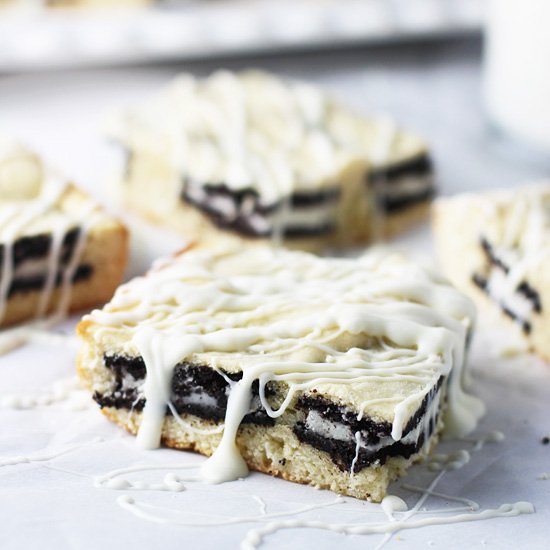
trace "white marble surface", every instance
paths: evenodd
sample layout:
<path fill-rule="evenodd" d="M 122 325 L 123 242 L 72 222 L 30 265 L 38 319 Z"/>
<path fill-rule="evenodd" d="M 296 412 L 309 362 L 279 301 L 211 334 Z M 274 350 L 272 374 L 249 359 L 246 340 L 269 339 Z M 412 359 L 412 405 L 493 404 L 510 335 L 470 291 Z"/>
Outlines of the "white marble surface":
<path fill-rule="evenodd" d="M 66 402 L 31 410 L 0 409 L 0 458 L 24 455 L 39 457 L 44 450 L 61 451 L 79 441 L 85 444 L 64 455 L 44 462 L 32 462 L 0 467 L 1 548 L 9 550 L 32 548 L 50 549 L 147 548 L 236 548 L 252 524 L 223 527 L 186 528 L 143 522 L 117 506 L 116 499 L 121 493 L 93 488 L 93 477 L 115 468 L 137 463 L 199 463 L 202 458 L 174 451 L 137 451 L 132 438 L 120 432 L 84 401 L 82 410 L 68 410 Z M 479 44 L 456 43 L 443 45 L 312 56 L 237 63 L 242 67 L 250 64 L 317 81 L 364 112 L 381 111 L 394 115 L 400 122 L 423 133 L 433 145 L 442 193 L 517 183 L 550 174 L 550 159 L 494 133 L 485 119 L 479 100 Z M 503 443 L 485 446 L 463 469 L 446 474 L 437 488 L 445 494 L 470 498 L 480 503 L 483 509 L 521 500 L 532 501 L 538 512 L 533 515 L 399 532 L 386 548 L 546 548 L 547 518 L 550 511 L 550 480 L 539 479 L 550 470 L 550 447 L 540 444 L 541 437 L 550 434 L 548 403 L 550 370 L 534 358 L 523 356 L 510 360 L 495 359 L 494 349 L 508 334 L 492 319 L 482 319 L 470 363 L 475 374 L 474 389 L 487 402 L 488 412 L 479 431 L 499 429 L 507 436 Z M 183 67 L 167 66 L 111 71 L 13 76 L 0 79 L 0 131 L 17 134 L 44 152 L 89 190 L 117 210 L 110 182 L 114 163 L 110 150 L 98 134 L 104 118 L 127 102 L 141 98 Z M 133 494 L 138 500 L 177 510 L 186 518 L 202 522 L 215 513 L 221 517 L 260 513 L 253 496 L 263 497 L 270 511 L 291 511 L 304 504 L 333 502 L 333 495 L 256 474 L 244 480 L 220 486 L 208 486 L 190 483 L 182 493 L 141 492 Z M 74 345 L 33 345 L 0 359 L 0 396 L 40 391 L 47 385 L 74 372 Z M 306 530 L 289 530 L 268 537 L 264 548 L 375 548 L 381 536 L 365 538 Z M 131 274 L 141 271 L 153 257 L 177 248 L 179 239 L 129 217 L 134 234 Z M 384 517 L 378 506 L 347 499 L 344 504 L 311 512 L 303 517 L 325 521 L 365 522 L 382 521 Z M 425 226 L 399 240 L 414 253 L 430 254 L 429 230 Z M 425 486 L 434 475 L 419 465 L 404 481 Z M 430 498 L 425 504 L 429 513 L 456 506 L 447 499 Z M 401 496 L 412 506 L 419 498 L 397 482 L 390 491 Z M 202 73 L 215 66 L 190 65 L 186 68 Z M 450 447 L 472 449 L 468 442 L 454 442 Z"/>

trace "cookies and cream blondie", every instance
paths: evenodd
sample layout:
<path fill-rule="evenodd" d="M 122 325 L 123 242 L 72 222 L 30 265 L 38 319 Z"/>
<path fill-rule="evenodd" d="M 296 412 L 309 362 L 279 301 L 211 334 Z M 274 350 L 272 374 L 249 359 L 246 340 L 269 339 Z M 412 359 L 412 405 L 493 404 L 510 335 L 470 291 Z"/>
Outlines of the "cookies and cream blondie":
<path fill-rule="evenodd" d="M 344 107 L 313 86 L 301 82 L 285 81 L 266 73 L 255 71 L 236 73 L 220 71 L 202 79 L 183 74 L 156 96 L 121 119 L 112 133 L 126 152 L 126 172 L 120 189 L 127 204 L 149 218 L 177 229 L 190 238 L 205 240 L 219 239 L 260 242 L 271 239 L 294 248 L 318 248 L 328 245 L 347 245 L 398 232 L 425 215 L 434 190 L 432 165 L 424 140 L 399 129 L 391 120 L 366 118 Z"/>
<path fill-rule="evenodd" d="M 163 443 L 171 447 L 194 450 L 210 456 L 200 470 L 205 479 L 218 482 L 245 476 L 248 468 L 364 499 L 382 500 L 389 482 L 405 472 L 410 463 L 429 452 L 442 428 L 461 434 L 472 429 L 482 411 L 481 403 L 463 392 L 461 371 L 474 313 L 473 304 L 445 281 L 398 254 L 375 250 L 357 259 L 320 258 L 309 253 L 259 246 L 230 248 L 194 247 L 155 265 L 150 272 L 120 287 L 110 303 L 86 316 L 77 328 L 83 343 L 78 362 L 79 375 L 105 414 L 137 437 L 140 445 L 151 449 Z"/>

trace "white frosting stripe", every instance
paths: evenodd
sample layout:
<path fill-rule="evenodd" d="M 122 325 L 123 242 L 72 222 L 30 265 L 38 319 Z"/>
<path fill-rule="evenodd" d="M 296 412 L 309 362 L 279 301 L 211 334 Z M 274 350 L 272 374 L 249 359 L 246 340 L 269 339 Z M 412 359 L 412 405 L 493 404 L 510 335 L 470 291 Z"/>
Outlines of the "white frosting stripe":
<path fill-rule="evenodd" d="M 9 289 L 13 280 L 13 244 L 25 227 L 37 218 L 43 215 L 57 203 L 67 187 L 67 183 L 56 179 L 49 178 L 42 186 L 42 192 L 38 198 L 30 202 L 26 201 L 8 205 L 6 212 L 9 220 L 1 229 L 0 237 L 3 245 L 2 272 L 0 283 L 0 321 L 4 318 Z M 58 226 L 57 233 L 52 238 L 53 243 L 59 240 L 61 233 L 58 229 L 65 229 Z"/>

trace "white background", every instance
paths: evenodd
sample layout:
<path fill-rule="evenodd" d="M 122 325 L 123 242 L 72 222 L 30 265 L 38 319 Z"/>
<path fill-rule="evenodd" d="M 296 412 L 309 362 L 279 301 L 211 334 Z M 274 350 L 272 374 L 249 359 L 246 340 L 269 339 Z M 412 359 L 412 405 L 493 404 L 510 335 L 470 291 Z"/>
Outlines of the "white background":
<path fill-rule="evenodd" d="M 92 405 L 73 412 L 62 404 L 34 410 L 0 410 L 0 458 L 65 448 L 76 440 L 85 445 L 49 462 L 0 467 L 0 548 L 4 549 L 191 548 L 235 548 L 251 525 L 192 529 L 146 523 L 118 507 L 115 500 L 121 493 L 93 488 L 93 476 L 139 462 L 155 463 L 200 462 L 200 457 L 174 451 L 139 452 L 132 439 L 107 422 Z M 515 184 L 550 174 L 550 157 L 500 135 L 485 119 L 480 101 L 480 46 L 473 41 L 434 45 L 401 46 L 348 53 L 330 53 L 222 64 L 230 68 L 258 66 L 287 75 L 315 81 L 363 112 L 384 112 L 427 137 L 433 148 L 442 193 Z M 503 430 L 506 440 L 472 454 L 472 461 L 461 470 L 447 474 L 437 489 L 444 493 L 474 499 L 485 508 L 495 508 L 506 502 L 531 501 L 538 511 L 534 515 L 402 532 L 389 543 L 387 548 L 546 548 L 550 505 L 550 480 L 538 479 L 544 473 L 550 473 L 550 446 L 543 446 L 539 440 L 550 433 L 549 413 L 550 369 L 533 358 L 495 359 L 495 349 L 510 336 L 493 320 L 482 319 L 470 363 L 475 375 L 474 391 L 486 401 L 489 410 L 478 431 Z M 6 76 L 0 79 L 0 132 L 14 134 L 30 143 L 112 209 L 119 209 L 111 185 L 117 157 L 100 133 L 106 119 L 127 103 L 139 100 L 182 69 L 204 74 L 219 65 L 192 64 L 19 76 Z M 135 498 L 182 511 L 199 522 L 214 514 L 221 516 L 259 513 L 253 495 L 263 497 L 270 511 L 292 510 L 305 503 L 331 502 L 334 495 L 255 474 L 245 480 L 219 486 L 192 484 L 182 493 L 134 493 Z M 68 344 L 59 346 L 33 345 L 0 359 L 0 395 L 34 392 L 73 372 L 75 347 Z M 182 239 L 125 215 L 134 231 L 130 274 L 140 273 L 154 257 L 177 249 Z M 265 547 L 334 548 L 374 548 L 381 537 L 365 538 L 294 529 L 268 537 Z M 347 499 L 345 504 L 303 515 L 324 521 L 369 522 L 384 519 L 378 506 Z M 400 244 L 415 253 L 431 255 L 428 227 L 424 227 L 400 239 Z M 425 485 L 434 474 L 416 466 L 405 481 Z M 399 481 L 390 488 L 412 506 L 419 496 L 403 490 Z M 432 498 L 426 504 L 428 511 L 454 505 Z M 461 441 L 450 446 L 469 449 L 469 444 Z"/>

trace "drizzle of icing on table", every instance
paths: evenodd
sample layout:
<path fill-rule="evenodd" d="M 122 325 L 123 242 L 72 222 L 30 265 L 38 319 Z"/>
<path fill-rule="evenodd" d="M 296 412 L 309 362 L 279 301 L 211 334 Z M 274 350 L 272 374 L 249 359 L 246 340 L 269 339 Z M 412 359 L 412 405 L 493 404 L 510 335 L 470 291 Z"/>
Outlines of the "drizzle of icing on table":
<path fill-rule="evenodd" d="M 38 319 L 22 325 L 0 330 L 0 355 L 5 354 L 21 346 L 29 343 L 44 344 L 54 346 L 60 344 L 70 346 L 74 346 L 76 339 L 74 336 L 52 331 L 52 328 L 56 323 L 62 320 L 61 316 L 57 317 L 50 316 L 44 319 Z"/>
<path fill-rule="evenodd" d="M 390 521 L 395 521 L 394 512 L 404 512 L 408 510 L 407 505 L 403 499 L 394 495 L 386 495 L 383 499 L 380 505 L 382 509 Z"/>
<path fill-rule="evenodd" d="M 496 430 L 477 436 L 473 436 L 465 437 L 461 438 L 462 441 L 474 443 L 472 450 L 474 451 L 478 451 L 482 449 L 486 443 L 495 443 L 502 442 L 505 438 L 504 434 L 501 431 Z"/>
<path fill-rule="evenodd" d="M 56 205 L 67 187 L 67 183 L 58 179 L 50 178 L 43 182 L 40 196 L 30 201 L 22 201 L 18 203 L 12 203 L 2 210 L 0 222 L 1 237 L 3 245 L 2 266 L 0 281 L 0 321 L 4 318 L 8 297 L 9 289 L 13 280 L 14 271 L 13 262 L 13 245 L 16 239 L 27 226 L 37 218 L 43 215 Z M 52 264 L 57 269 L 57 262 L 53 261 L 60 247 L 60 242 L 67 229 L 67 222 L 54 226 L 52 244 L 48 262 L 49 266 L 47 280 L 40 301 L 38 313 L 48 299 L 53 286 L 49 284 L 52 277 Z"/>
<path fill-rule="evenodd" d="M 71 445 L 63 449 L 55 451 L 43 451 L 27 455 L 21 455 L 9 457 L 0 457 L 0 467 L 11 466 L 21 464 L 25 464 L 39 462 L 46 462 L 81 448 L 92 443 L 102 442 L 104 440 L 97 438 L 90 442 L 80 443 Z"/>
<path fill-rule="evenodd" d="M 470 461 L 470 453 L 467 451 L 462 449 L 457 451 L 446 454 L 435 453 L 430 455 L 427 466 L 429 470 L 433 471 L 450 470 L 455 470 L 461 468 Z"/>
<path fill-rule="evenodd" d="M 363 525 L 359 524 L 332 524 L 320 521 L 311 521 L 295 519 L 270 523 L 264 526 L 249 531 L 241 545 L 241 550 L 254 550 L 266 536 L 283 529 L 304 528 L 311 528 L 352 535 L 390 534 L 409 529 L 416 529 L 428 526 L 445 525 L 506 517 L 512 517 L 524 514 L 534 513 L 534 506 L 527 502 L 516 502 L 509 504 L 504 504 L 495 509 L 486 509 L 477 513 L 461 514 L 445 517 L 438 517 L 422 518 L 408 521 L 402 520 L 380 524 Z"/>
<path fill-rule="evenodd" d="M 125 477 L 120 477 L 130 474 L 138 472 L 162 470 L 189 470 L 197 467 L 194 465 L 183 465 L 179 464 L 169 465 L 137 465 L 112 471 L 102 476 L 97 476 L 94 480 L 94 486 L 97 488 L 102 488 L 118 490 L 130 490 L 128 489 L 141 490 L 176 491 L 180 491 L 185 489 L 181 481 L 195 481 L 200 480 L 200 476 L 186 476 L 185 479 L 171 471 L 167 473 L 162 483 L 149 484 L 143 481 L 132 481 Z"/>
<path fill-rule="evenodd" d="M 442 499 L 454 501 L 466 504 L 467 509 L 472 511 L 476 511 L 480 508 L 479 504 L 474 501 L 470 499 L 449 495 L 408 484 L 402 484 L 401 487 L 405 489 L 410 491 L 415 492 L 422 494 L 426 493 L 430 496 L 434 496 Z M 454 512 L 455 510 L 443 510 L 447 512 L 452 511 Z M 463 508 L 457 510 L 465 510 Z"/>
<path fill-rule="evenodd" d="M 48 251 L 46 278 L 40 294 L 35 321 L 21 326 L 5 329 L 0 334 L 0 354 L 6 353 L 28 342 L 36 339 L 40 333 L 44 333 L 65 317 L 69 308 L 73 278 L 83 254 L 89 228 L 95 221 L 96 205 L 90 204 L 75 216 L 65 214 L 54 220 L 51 232 L 51 244 Z M 27 150 L 19 146 L 3 147 L 0 163 L 17 158 L 34 160 L 43 172 L 41 180 L 29 196 L 23 197 L 3 203 L 0 212 L 0 239 L 2 243 L 2 262 L 0 276 L 0 323 L 5 316 L 9 291 L 15 275 L 13 256 L 13 245 L 28 226 L 41 217 L 56 210 L 63 196 L 69 190 L 69 183 L 49 169 L 43 168 L 39 161 Z M 78 236 L 67 265 L 62 265 L 61 258 L 63 241 L 66 234 L 76 222 L 79 228 Z M 60 291 L 57 307 L 50 316 L 45 317 L 50 304 L 60 266 L 62 266 Z"/>
<path fill-rule="evenodd" d="M 143 519 L 151 522 L 163 524 L 169 524 L 187 527 L 197 527 L 233 525 L 245 523 L 264 522 L 272 520 L 276 518 L 297 515 L 343 503 L 344 501 L 339 497 L 328 503 L 305 505 L 288 512 L 272 513 L 266 513 L 263 505 L 260 510 L 260 514 L 255 516 L 237 516 L 218 520 L 202 522 L 191 521 L 187 518 L 190 514 L 186 513 L 184 518 L 174 518 L 170 519 L 163 515 L 162 512 L 171 512 L 171 510 L 137 501 L 133 498 L 127 495 L 123 495 L 117 498 L 117 502 L 122 508 Z"/>
<path fill-rule="evenodd" d="M 42 389 L 38 392 L 33 392 L 18 394 L 5 394 L 0 396 L 0 408 L 9 409 L 30 409 L 61 404 L 66 408 L 70 410 L 82 410 L 90 407 L 92 403 L 88 392 L 82 388 L 80 382 L 76 376 L 73 376 L 58 380 L 49 387 Z"/>
<path fill-rule="evenodd" d="M 261 524 L 261 526 L 250 529 L 240 545 L 243 550 L 249 550 L 258 546 L 266 536 L 284 529 L 301 528 L 309 528 L 330 531 L 343 534 L 370 535 L 381 534 L 385 536 L 376 548 L 381 548 L 390 540 L 392 535 L 400 531 L 432 526 L 475 521 L 534 513 L 534 508 L 532 504 L 524 502 L 505 504 L 493 509 L 486 509 L 476 513 L 479 509 L 479 504 L 469 499 L 450 496 L 434 490 L 447 470 L 438 473 L 426 489 L 407 485 L 403 486 L 408 490 L 421 493 L 421 497 L 410 511 L 403 499 L 389 495 L 382 503 L 378 509 L 384 512 L 389 518 L 385 521 L 350 523 L 335 523 L 296 519 L 278 519 L 336 505 L 342 505 L 342 512 L 369 513 L 369 509 L 359 508 L 349 508 L 350 501 L 339 497 L 329 502 L 303 506 L 287 512 L 275 513 L 267 513 L 265 501 L 254 495 L 251 497 L 260 503 L 260 514 L 251 516 L 247 515 L 216 519 L 212 519 L 212 514 L 208 512 L 209 520 L 190 520 L 188 511 L 178 513 L 177 509 L 164 507 L 139 501 L 128 495 L 122 495 L 116 499 L 119 506 L 139 518 L 148 522 L 193 528 L 206 526 L 217 527 L 247 523 Z M 181 465 L 145 465 L 116 470 L 94 479 L 95 487 L 118 490 L 165 490 L 180 491 L 184 489 L 181 485 L 182 478 L 178 476 L 176 485 L 168 484 L 166 474 L 162 483 L 146 483 L 142 481 L 131 481 L 125 477 L 119 480 L 120 476 L 153 470 L 198 469 L 198 465 Z M 456 508 L 444 508 L 427 511 L 420 510 L 429 496 L 464 503 L 466 507 Z M 417 514 L 431 514 L 426 518 L 410 519 Z M 195 481 L 201 478 L 196 476 L 184 476 L 190 481 Z M 403 514 L 397 518 L 394 514 Z M 433 514 L 447 514 L 442 516 Z"/>
<path fill-rule="evenodd" d="M 272 513 L 266 508 L 272 503 L 254 495 L 249 496 L 259 504 L 259 514 L 252 515 L 246 514 L 218 518 L 210 508 L 207 512 L 193 511 L 192 515 L 203 516 L 207 519 L 191 519 L 189 510 L 179 510 L 173 506 L 168 508 L 139 501 L 129 495 L 122 495 L 116 499 L 119 506 L 136 517 L 152 523 L 185 527 L 218 527 L 249 523 L 261 526 L 250 529 L 240 547 L 246 549 L 256 548 L 266 536 L 283 529 L 300 528 L 310 528 L 357 535 L 385 535 L 377 548 L 382 548 L 392 535 L 400 531 L 431 526 L 529 514 L 534 512 L 533 504 L 525 502 L 507 504 L 476 513 L 480 508 L 476 502 L 466 498 L 447 495 L 436 491 L 436 487 L 448 470 L 443 470 L 436 475 L 426 489 L 405 484 L 401 488 L 422 494 L 410 511 L 403 500 L 390 495 L 379 505 L 364 503 L 360 506 L 353 506 L 354 500 L 338 497 L 331 501 L 300 506 L 285 512 Z M 119 469 L 93 478 L 94 487 L 120 491 L 161 491 L 180 492 L 185 490 L 184 481 L 194 482 L 202 479 L 198 472 L 202 460 L 189 464 L 164 464 L 138 465 Z M 339 508 L 338 512 L 367 515 L 385 513 L 389 516 L 386 520 L 374 519 L 370 522 L 338 523 L 293 519 L 279 519 L 335 506 Z M 15 457 L 5 461 L 5 465 L 39 461 L 47 461 L 82 446 L 81 444 L 53 454 L 39 453 L 25 457 Z M 466 507 L 454 508 L 447 507 L 425 510 L 423 506 L 429 497 L 464 503 Z M 153 471 L 165 472 L 161 481 L 151 483 L 141 480 L 132 480 L 128 477 Z M 496 442 L 501 439 L 492 432 L 468 438 L 474 444 L 471 451 L 480 451 L 479 441 Z M 48 468 L 74 475 L 90 478 L 93 476 L 56 468 L 48 464 Z M 411 520 L 414 515 L 426 515 L 430 517 Z"/>

